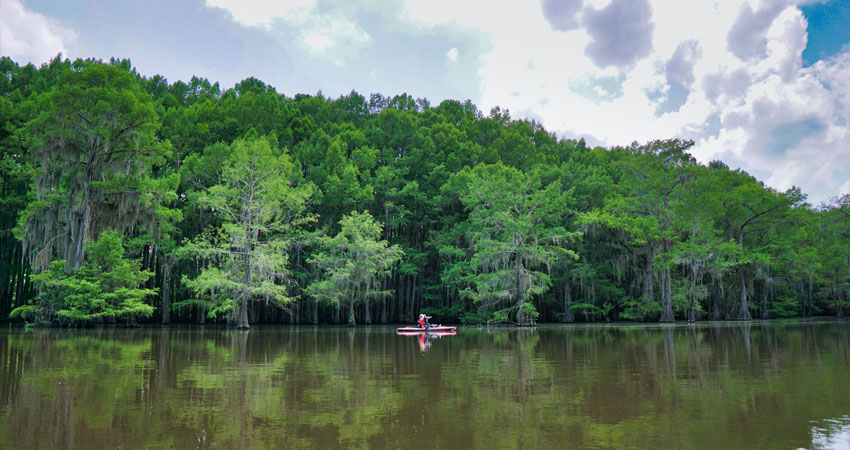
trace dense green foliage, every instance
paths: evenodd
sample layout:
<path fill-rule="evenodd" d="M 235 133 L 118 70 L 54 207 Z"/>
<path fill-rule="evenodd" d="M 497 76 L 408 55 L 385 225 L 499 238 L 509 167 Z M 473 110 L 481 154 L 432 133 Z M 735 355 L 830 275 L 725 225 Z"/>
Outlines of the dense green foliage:
<path fill-rule="evenodd" d="M 223 161 L 215 166 L 218 183 L 208 188 L 200 187 L 197 199 L 197 206 L 220 216 L 221 226 L 211 226 L 184 244 L 178 253 L 190 256 L 203 256 L 205 263 L 201 273 L 192 280 L 184 275 L 183 281 L 201 300 L 176 303 L 177 308 L 187 304 L 198 304 L 207 308 L 208 314 L 214 317 L 220 312 L 228 312 L 230 318 L 237 318 L 238 327 L 248 328 L 248 300 L 264 299 L 283 306 L 293 299 L 287 292 L 289 242 L 286 237 L 294 229 L 309 220 L 303 218 L 306 202 L 314 192 L 312 184 L 294 186 L 295 180 L 299 177 L 288 153 L 278 150 L 273 139 L 252 136 L 237 140 L 230 146 L 218 146 L 223 152 Z M 206 153 L 199 164 L 209 164 Z"/>
<path fill-rule="evenodd" d="M 557 137 L 534 121 L 516 120 L 498 107 L 484 115 L 470 102 L 445 101 L 436 106 L 408 95 L 365 97 L 355 92 L 332 100 L 320 94 L 287 96 L 251 77 L 226 90 L 201 78 L 170 83 L 160 76 L 141 77 L 126 60 L 72 62 L 58 57 L 41 68 L 0 60 L 0 315 L 75 324 L 155 317 L 162 322 L 221 320 L 244 327 L 251 323 L 410 322 L 422 311 L 442 322 L 507 322 L 623 320 L 651 321 L 740 319 L 843 314 L 850 295 L 850 196 L 837 197 L 827 204 L 812 206 L 797 188 L 782 193 L 719 161 L 702 166 L 687 152 L 694 142 L 674 139 L 610 148 L 588 148 L 584 141 Z"/>
<path fill-rule="evenodd" d="M 318 236 L 318 251 L 309 262 L 319 269 L 316 280 L 307 288 L 306 293 L 317 300 L 325 300 L 336 306 L 348 305 L 348 323 L 352 325 L 356 323 L 356 319 L 354 307 L 356 303 L 364 303 L 365 323 L 371 323 L 369 301 L 377 297 L 382 297 L 391 293 L 378 287 L 382 279 L 391 274 L 391 270 L 402 257 L 403 251 L 396 245 L 390 246 L 386 240 L 380 240 L 381 227 L 368 212 L 354 212 L 349 215 L 344 216 L 340 222 L 340 230 L 335 237 L 325 236 Z"/>
<path fill-rule="evenodd" d="M 96 320 L 113 321 L 117 319 L 132 321 L 136 318 L 151 316 L 155 308 L 144 302 L 145 298 L 155 294 L 157 290 L 138 287 L 152 276 L 153 272 L 140 270 L 139 261 L 126 259 L 121 236 L 112 229 L 101 234 L 97 241 L 88 243 L 84 265 L 78 270 L 68 273 L 65 260 L 53 261 L 49 268 L 32 277 L 39 288 L 34 304 L 20 306 L 11 312 L 10 317 L 20 316 L 41 324 L 60 323 L 84 323 Z"/>

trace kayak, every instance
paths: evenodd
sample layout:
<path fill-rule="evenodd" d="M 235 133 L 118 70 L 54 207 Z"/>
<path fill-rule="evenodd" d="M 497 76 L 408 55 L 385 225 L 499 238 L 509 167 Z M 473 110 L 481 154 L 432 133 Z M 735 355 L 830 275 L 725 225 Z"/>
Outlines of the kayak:
<path fill-rule="evenodd" d="M 419 327 L 401 327 L 396 329 L 397 333 L 411 333 L 415 334 L 420 333 L 445 333 L 456 332 L 457 327 L 453 326 L 443 326 L 433 326 L 427 329 Z"/>
<path fill-rule="evenodd" d="M 449 331 L 427 332 L 404 332 L 400 331 L 396 333 L 399 336 L 409 336 L 423 338 L 434 337 L 453 336 L 457 335 L 457 331 Z"/>

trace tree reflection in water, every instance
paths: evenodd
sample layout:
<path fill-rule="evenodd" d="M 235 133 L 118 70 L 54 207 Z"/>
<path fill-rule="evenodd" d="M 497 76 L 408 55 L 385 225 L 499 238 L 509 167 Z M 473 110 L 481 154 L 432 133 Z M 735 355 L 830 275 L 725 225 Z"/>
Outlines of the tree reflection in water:
<path fill-rule="evenodd" d="M 0 342 L 0 441 L 10 448 L 144 448 L 157 447 L 348 448 L 413 446 L 423 441 L 440 448 L 601 448 L 786 448 L 797 447 L 838 448 L 848 433 L 850 393 L 847 323 L 831 321 L 734 324 L 631 326 L 543 326 L 535 328 L 485 330 L 469 327 L 454 336 L 396 336 L 392 328 L 256 327 L 248 331 L 201 328 L 6 331 Z"/>

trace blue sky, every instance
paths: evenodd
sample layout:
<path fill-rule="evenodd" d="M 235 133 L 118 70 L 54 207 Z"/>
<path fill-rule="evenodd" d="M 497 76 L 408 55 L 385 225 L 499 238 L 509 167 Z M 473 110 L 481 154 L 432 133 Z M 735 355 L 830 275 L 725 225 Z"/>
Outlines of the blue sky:
<path fill-rule="evenodd" d="M 352 1 L 324 0 L 151 0 L 147 1 L 95 0 L 1 0 L 0 5 L 0 53 L 21 62 L 43 63 L 60 52 L 67 57 L 130 58 L 140 74 L 162 74 L 172 81 L 200 75 L 227 87 L 252 75 L 288 94 L 322 92 L 332 98 L 349 92 L 395 94 L 404 92 L 439 103 L 442 99 L 471 99 L 485 113 L 495 106 L 510 110 L 513 117 L 534 118 L 563 137 L 583 137 L 592 144 L 620 145 L 662 138 L 679 137 L 695 139 L 694 155 L 704 163 L 717 158 L 744 169 L 780 190 L 799 185 L 815 205 L 850 189 L 850 0 L 731 0 L 715 1 L 647 0 L 374 0 Z"/>
<path fill-rule="evenodd" d="M 809 66 L 819 60 L 826 59 L 842 51 L 847 51 L 847 46 L 850 41 L 850 2 L 835 0 L 825 2 L 803 5 L 801 10 L 808 23 L 808 41 L 802 55 L 804 66 Z"/>

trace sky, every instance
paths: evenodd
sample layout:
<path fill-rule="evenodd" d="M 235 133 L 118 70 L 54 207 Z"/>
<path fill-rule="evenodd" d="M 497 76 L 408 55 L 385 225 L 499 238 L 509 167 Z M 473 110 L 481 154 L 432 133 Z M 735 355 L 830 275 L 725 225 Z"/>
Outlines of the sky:
<path fill-rule="evenodd" d="M 777 190 L 799 186 L 814 205 L 850 191 L 850 0 L 339 0 L 75 0 L 0 0 L 0 54 L 21 63 L 42 64 L 60 53 L 66 58 L 128 58 L 142 75 L 161 74 L 172 82 L 198 75 L 227 88 L 252 75 L 288 95 L 321 92 L 332 99 L 355 90 L 364 95 L 379 93 L 390 96 L 403 93 L 438 104 L 444 99 L 472 100 L 485 115 L 495 106 L 509 110 L 512 118 L 534 119 L 562 138 L 583 138 L 591 145 L 613 146 L 671 138 L 694 139 L 693 155 L 703 163 L 719 159 L 733 168 L 741 168 Z"/>

